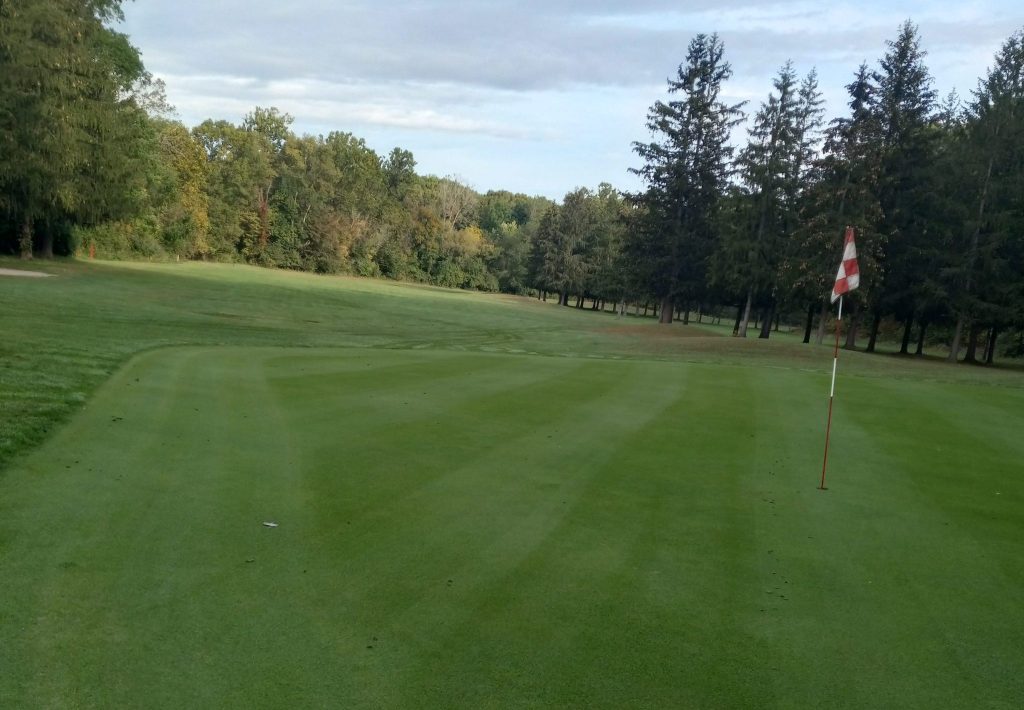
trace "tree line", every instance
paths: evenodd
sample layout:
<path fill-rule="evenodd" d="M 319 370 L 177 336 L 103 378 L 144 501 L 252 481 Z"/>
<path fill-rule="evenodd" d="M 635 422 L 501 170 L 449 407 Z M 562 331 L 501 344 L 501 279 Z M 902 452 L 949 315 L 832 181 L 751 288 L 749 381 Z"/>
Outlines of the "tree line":
<path fill-rule="evenodd" d="M 274 108 L 255 108 L 239 123 L 210 119 L 190 128 L 172 118 L 160 82 L 150 77 L 129 38 L 111 28 L 120 15 L 119 0 L 0 0 L 0 249 L 26 257 L 87 252 L 105 258 L 165 258 L 239 261 L 272 267 L 412 280 L 445 286 L 534 295 L 583 308 L 651 308 L 666 325 L 695 311 L 733 318 L 735 335 L 746 338 L 752 323 L 765 339 L 780 322 L 801 324 L 805 342 L 821 338 L 829 317 L 827 300 L 846 224 L 856 227 L 862 282 L 849 301 L 848 348 L 863 338 L 873 352 L 881 334 L 892 334 L 905 354 L 934 342 L 948 345 L 951 359 L 992 361 L 997 352 L 1024 355 L 1024 32 L 1010 35 L 968 98 L 936 96 L 916 25 L 905 22 L 874 67 L 863 64 L 850 76 L 846 114 L 828 123 L 815 70 L 801 75 L 790 61 L 778 69 L 767 98 L 756 107 L 724 102 L 723 89 L 732 73 L 717 35 L 696 35 L 668 86 L 668 98 L 650 106 L 647 139 L 634 144 L 642 190 L 623 194 L 607 184 L 570 191 L 560 202 L 506 191 L 477 192 L 458 178 L 417 174 L 414 155 L 401 147 L 381 156 L 353 134 L 297 135 L 290 116 Z M 732 144 L 746 121 L 746 143 Z"/>
<path fill-rule="evenodd" d="M 816 72 L 800 77 L 790 62 L 779 68 L 769 95 L 752 114 L 746 145 L 736 151 L 729 143 L 730 131 L 743 117 L 744 106 L 724 104 L 720 93 L 731 72 L 718 37 L 699 35 L 691 43 L 687 58 L 669 84 L 672 101 L 654 103 L 647 123 L 655 140 L 635 145 L 646 190 L 630 197 L 637 217 L 626 245 L 661 305 L 662 321 L 671 321 L 673 310 L 697 303 L 731 304 L 736 310 L 735 333 L 745 337 L 752 312 L 759 314 L 761 338 L 768 338 L 779 314 L 804 321 L 804 341 L 809 343 L 817 317 L 820 341 L 845 225 L 856 227 L 862 287 L 852 295 L 847 347 L 866 335 L 866 350 L 874 351 L 884 321 L 896 327 L 901 353 L 909 353 L 916 327 L 916 353 L 921 355 L 930 329 L 940 330 L 954 361 L 964 345 L 966 361 L 993 360 L 999 334 L 1016 330 L 1016 338 L 1004 340 L 1009 354 L 1021 355 L 1021 327 L 1024 322 L 1024 32 L 1007 39 L 968 100 L 953 94 L 940 101 L 935 93 L 916 26 L 907 21 L 874 68 L 861 64 L 846 87 L 849 113 L 826 124 Z"/>

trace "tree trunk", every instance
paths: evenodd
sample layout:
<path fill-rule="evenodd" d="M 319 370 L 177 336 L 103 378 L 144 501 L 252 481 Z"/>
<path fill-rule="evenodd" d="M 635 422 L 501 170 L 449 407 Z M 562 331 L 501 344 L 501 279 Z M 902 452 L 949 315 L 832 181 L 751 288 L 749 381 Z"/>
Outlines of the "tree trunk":
<path fill-rule="evenodd" d="M 569 295 L 567 291 L 561 291 L 559 295 L 559 305 L 568 307 L 569 303 Z"/>
<path fill-rule="evenodd" d="M 916 356 L 922 356 L 926 333 L 928 325 L 928 321 L 922 321 L 919 326 L 919 332 L 917 346 L 915 353 Z"/>
<path fill-rule="evenodd" d="M 734 337 L 738 335 L 739 330 L 744 310 L 743 304 L 737 307 L 737 313 L 734 325 L 733 332 Z"/>
<path fill-rule="evenodd" d="M 998 327 L 993 326 L 989 335 L 989 339 L 985 361 L 986 365 L 992 365 L 994 361 L 994 357 L 999 333 Z"/>
<path fill-rule="evenodd" d="M 802 342 L 805 344 L 809 344 L 813 325 L 815 307 L 815 303 L 811 303 L 808 307 L 804 336 Z"/>
<path fill-rule="evenodd" d="M 689 325 L 689 318 L 690 314 L 689 307 L 689 303 L 683 307 L 683 312 L 682 310 L 683 315 L 682 320 L 683 325 Z"/>
<path fill-rule="evenodd" d="M 875 312 L 872 320 L 871 329 L 869 336 L 869 342 L 865 352 L 871 353 L 875 352 L 879 330 L 880 330 L 881 316 L 881 312 Z"/>
<path fill-rule="evenodd" d="M 965 296 L 971 293 L 973 269 L 976 258 L 987 200 L 989 187 L 994 163 L 994 154 L 989 159 L 985 176 L 982 185 L 982 189 L 970 247 L 968 253 L 968 258 L 964 291 Z M 965 323 L 965 315 L 961 312 L 958 317 L 951 346 L 951 351 L 947 359 L 950 362 L 956 362 L 958 357 L 962 335 L 963 327 Z M 1000 132 L 998 123 L 996 129 L 996 137 Z M 969 362 L 975 362 L 972 358 Z"/>
<path fill-rule="evenodd" d="M 775 309 L 775 313 L 773 327 L 773 332 L 779 332 L 781 315 L 777 306 Z"/>
<path fill-rule="evenodd" d="M 647 302 L 645 301 L 643 308 L 643 310 L 644 308 L 643 317 L 647 317 L 648 315 L 649 306 Z"/>
<path fill-rule="evenodd" d="M 767 310 L 764 315 L 763 321 L 759 337 L 759 339 L 769 339 L 771 332 L 775 316 L 776 302 L 774 298 L 772 298 Z"/>
<path fill-rule="evenodd" d="M 846 343 L 843 347 L 848 350 L 853 350 L 857 349 L 857 334 L 860 330 L 860 303 L 853 303 L 853 311 L 850 315 L 850 324 L 847 328 L 846 333 Z"/>
<path fill-rule="evenodd" d="M 48 220 L 44 223 L 44 227 L 41 234 L 40 247 L 40 253 L 43 258 L 52 259 L 54 255 L 53 247 L 54 243 L 52 228 Z"/>
<path fill-rule="evenodd" d="M 258 197 L 259 237 L 258 235 L 259 246 L 261 253 L 265 251 L 269 242 L 269 190 L 265 193 L 261 190 Z"/>
<path fill-rule="evenodd" d="M 673 297 L 670 295 L 663 297 L 661 304 L 661 314 L 659 322 L 663 324 L 671 324 L 673 319 L 674 307 Z M 655 314 L 657 316 L 657 305 Z"/>
<path fill-rule="evenodd" d="M 953 363 L 957 362 L 960 348 L 963 330 L 965 323 L 965 317 L 961 313 L 958 317 L 953 336 L 947 361 Z"/>
<path fill-rule="evenodd" d="M 33 257 L 33 221 L 31 217 L 26 216 L 23 222 L 19 242 L 20 255 L 23 260 L 31 260 Z"/>
<path fill-rule="evenodd" d="M 816 344 L 819 345 L 823 344 L 824 339 L 826 323 L 829 307 L 828 301 L 823 300 L 821 304 L 818 327 L 816 337 Z"/>
<path fill-rule="evenodd" d="M 702 324 L 703 311 L 703 307 L 702 304 L 698 304 L 697 319 L 698 324 Z"/>
<path fill-rule="evenodd" d="M 913 316 L 911 315 L 907 317 L 904 326 L 904 332 L 901 344 L 900 355 L 907 355 L 908 351 L 913 321 Z"/>
<path fill-rule="evenodd" d="M 744 308 L 742 309 L 743 313 L 739 326 L 738 333 L 738 337 L 746 338 L 749 322 L 752 304 L 752 288 L 749 288 Z"/>
<path fill-rule="evenodd" d="M 577 301 L 575 306 L 578 310 L 583 308 L 583 304 L 584 298 L 583 296 L 577 296 Z"/>
<path fill-rule="evenodd" d="M 980 324 L 975 323 L 971 325 L 969 332 L 967 349 L 965 355 L 964 362 L 969 363 L 977 363 L 977 351 L 978 343 L 982 328 Z"/>

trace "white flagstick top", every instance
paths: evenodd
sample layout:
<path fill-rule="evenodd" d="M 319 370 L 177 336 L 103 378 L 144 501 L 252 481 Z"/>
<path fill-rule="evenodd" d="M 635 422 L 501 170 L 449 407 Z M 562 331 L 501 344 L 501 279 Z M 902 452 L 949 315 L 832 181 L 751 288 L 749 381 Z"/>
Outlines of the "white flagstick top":
<path fill-rule="evenodd" d="M 830 391 L 830 399 L 834 397 L 834 393 L 837 369 L 838 353 L 838 329 L 837 331 L 837 336 L 836 351 L 834 355 L 832 375 Z M 843 297 L 840 296 L 839 301 L 839 305 L 837 321 L 841 321 L 842 317 Z"/>

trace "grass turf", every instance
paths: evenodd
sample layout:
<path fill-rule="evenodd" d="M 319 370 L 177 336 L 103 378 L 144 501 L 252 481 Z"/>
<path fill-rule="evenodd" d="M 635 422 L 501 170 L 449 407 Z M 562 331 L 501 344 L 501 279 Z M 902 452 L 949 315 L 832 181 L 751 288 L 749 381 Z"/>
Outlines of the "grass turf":
<path fill-rule="evenodd" d="M 616 319 L 508 299 L 224 267 L 115 266 L 52 265 L 62 278 L 0 285 L 17 296 L 7 332 L 8 392 L 28 391 L 37 372 L 55 408 L 37 416 L 41 429 L 59 428 L 41 446 L 5 411 L 4 432 L 25 433 L 0 481 L 0 706 L 541 706 L 1014 707 L 1024 691 L 1018 670 L 1024 660 L 1022 502 L 1019 375 L 850 355 L 840 388 L 831 491 L 816 492 L 828 349 L 628 331 Z M 218 343 L 145 352 L 108 378 L 132 353 L 174 343 Z"/>

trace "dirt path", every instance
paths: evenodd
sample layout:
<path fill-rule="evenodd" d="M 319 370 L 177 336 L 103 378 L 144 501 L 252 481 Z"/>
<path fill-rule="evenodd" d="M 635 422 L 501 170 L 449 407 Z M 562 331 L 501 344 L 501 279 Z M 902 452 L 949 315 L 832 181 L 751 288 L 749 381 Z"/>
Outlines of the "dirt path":
<path fill-rule="evenodd" d="M 0 276 L 28 277 L 33 278 L 42 278 L 51 276 L 50 274 L 42 272 L 14 269 L 0 268 Z"/>

